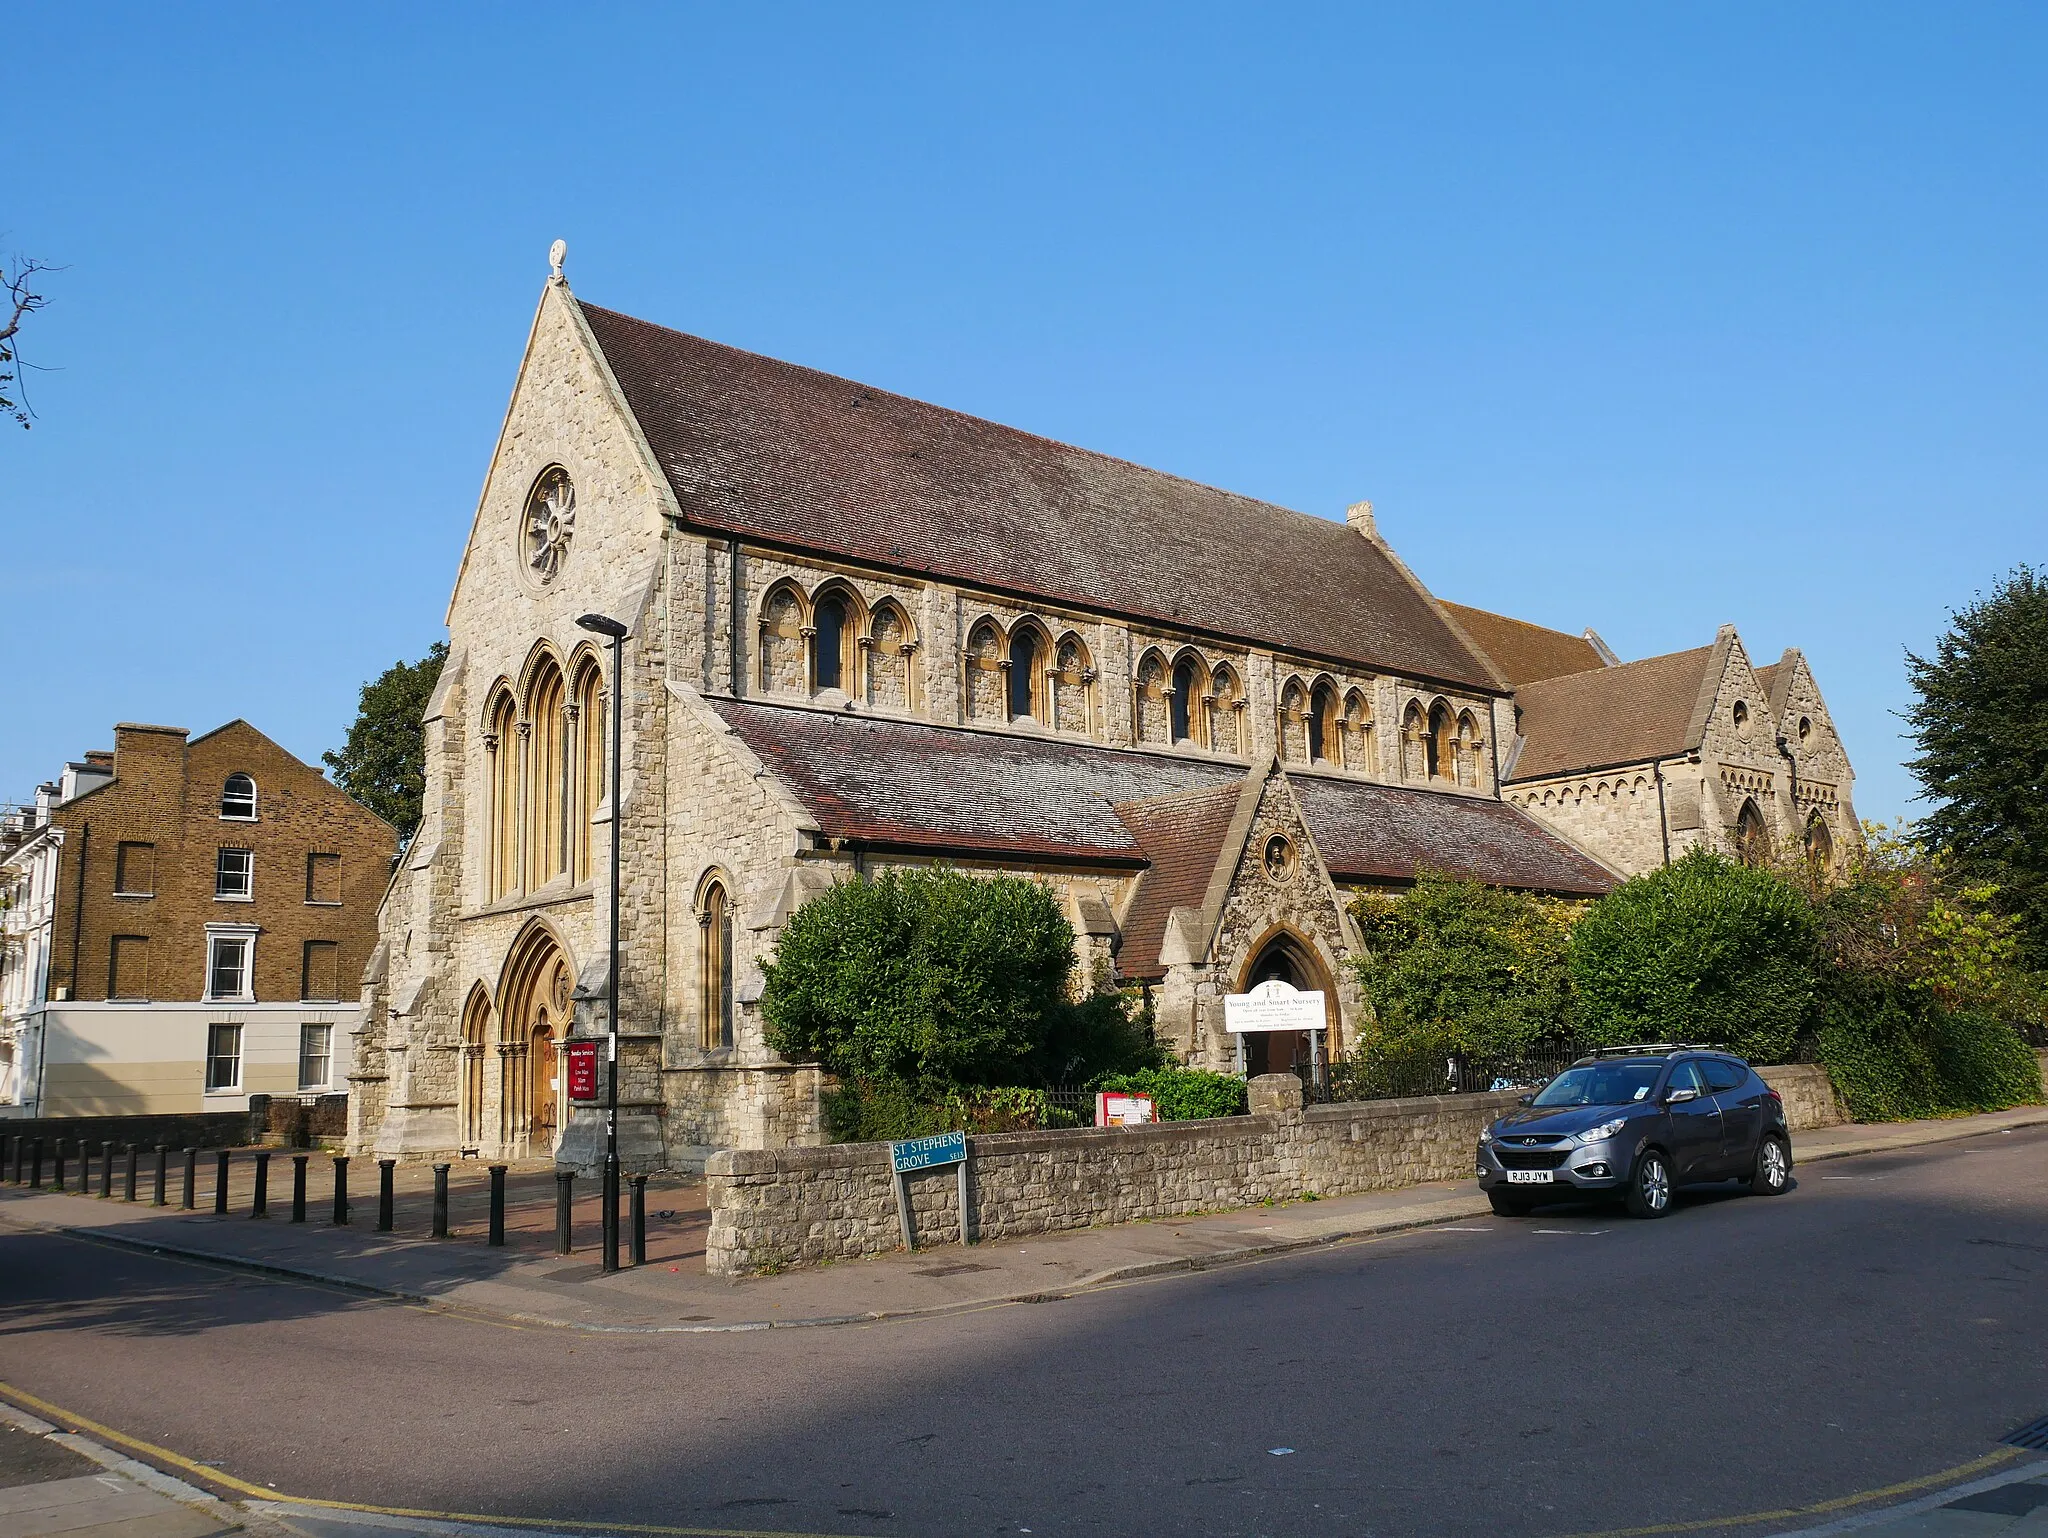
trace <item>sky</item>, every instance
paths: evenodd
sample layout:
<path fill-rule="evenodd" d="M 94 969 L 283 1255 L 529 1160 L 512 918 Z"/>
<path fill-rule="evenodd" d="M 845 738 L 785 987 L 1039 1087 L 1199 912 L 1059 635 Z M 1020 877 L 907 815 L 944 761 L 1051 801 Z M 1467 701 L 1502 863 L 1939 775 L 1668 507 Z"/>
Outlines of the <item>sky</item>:
<path fill-rule="evenodd" d="M 2048 563 L 2048 8 L 1859 4 L 1266 6 L 41 6 L 12 17 L 0 110 L 0 249 L 59 264 L 22 336 L 34 430 L 0 425 L 0 553 L 13 706 L 0 737 L 0 800 L 20 799 L 127 719 L 206 729 L 242 716 L 310 762 L 343 739 L 363 681 L 443 636 L 442 617 L 554 238 L 566 238 L 571 285 L 588 301 L 1332 518 L 1366 497 L 1390 542 L 1438 595 L 1576 632 L 1590 624 L 1625 659 L 1705 644 L 1732 622 L 1759 663 L 1803 647 L 1849 748 L 1862 816 L 1913 815 L 1904 659 L 2017 562 Z"/>

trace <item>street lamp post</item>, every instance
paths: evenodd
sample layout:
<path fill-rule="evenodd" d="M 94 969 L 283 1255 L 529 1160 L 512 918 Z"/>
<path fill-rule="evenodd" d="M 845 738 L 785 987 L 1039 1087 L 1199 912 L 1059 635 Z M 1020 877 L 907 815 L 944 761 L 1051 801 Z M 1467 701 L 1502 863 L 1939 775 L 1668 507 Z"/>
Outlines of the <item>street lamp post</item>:
<path fill-rule="evenodd" d="M 608 1058 L 606 1117 L 606 1148 L 602 1176 L 602 1272 L 615 1274 L 619 1268 L 619 1225 L 620 1165 L 617 1134 L 619 1030 L 618 1003 L 621 851 L 620 804 L 622 721 L 622 655 L 627 626 L 605 615 L 593 613 L 578 617 L 579 628 L 609 638 L 612 652 L 611 725 L 609 961 L 607 971 Z"/>

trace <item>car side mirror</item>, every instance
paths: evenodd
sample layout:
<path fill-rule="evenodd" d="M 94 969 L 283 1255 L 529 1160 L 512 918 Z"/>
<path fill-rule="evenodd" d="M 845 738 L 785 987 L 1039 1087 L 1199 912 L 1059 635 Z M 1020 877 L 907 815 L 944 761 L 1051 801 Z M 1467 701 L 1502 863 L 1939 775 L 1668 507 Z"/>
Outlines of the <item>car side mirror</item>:
<path fill-rule="evenodd" d="M 1518 1097 L 1517 1104 L 1524 1106 L 1530 1106 L 1533 1102 L 1534 1094 L 1523 1094 Z"/>
<path fill-rule="evenodd" d="M 1664 1104 L 1671 1105 L 1692 1101 L 1698 1098 L 1700 1093 L 1696 1088 L 1686 1087 L 1670 1089 L 1664 1098 Z"/>

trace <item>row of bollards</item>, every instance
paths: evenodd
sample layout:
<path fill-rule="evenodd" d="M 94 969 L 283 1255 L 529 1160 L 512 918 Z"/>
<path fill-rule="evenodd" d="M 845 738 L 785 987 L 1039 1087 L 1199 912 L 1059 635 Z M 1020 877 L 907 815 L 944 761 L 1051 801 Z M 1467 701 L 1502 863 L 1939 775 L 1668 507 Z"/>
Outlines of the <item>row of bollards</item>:
<path fill-rule="evenodd" d="M 45 1146 L 42 1137 L 0 1135 L 0 1177 L 36 1190 L 43 1187 Z M 646 1174 L 630 1176 L 630 1252 L 633 1265 L 646 1264 Z M 556 1172 L 556 1254 L 573 1253 L 573 1172 Z M 489 1165 L 488 1245 L 505 1245 L 506 1164 Z M 449 1237 L 449 1163 L 434 1164 L 431 1235 L 440 1240 Z M 395 1159 L 380 1158 L 376 1232 L 393 1233 Z M 331 1224 L 343 1227 L 350 1222 L 349 1157 L 334 1155 Z M 307 1222 L 309 1153 L 292 1153 L 291 1224 Z M 270 1150 L 254 1150 L 254 1185 L 249 1217 L 268 1217 Z M 228 1216 L 232 1149 L 214 1150 L 213 1213 Z M 183 1148 L 180 1210 L 196 1211 L 200 1148 Z M 167 1207 L 171 1148 L 154 1146 L 152 1207 Z M 98 1197 L 113 1199 L 117 1144 L 107 1139 L 100 1143 Z M 124 1145 L 123 1191 L 127 1202 L 138 1201 L 141 1150 L 132 1143 Z M 89 1143 L 77 1138 L 75 1170 L 79 1195 L 91 1195 L 93 1157 Z M 50 1151 L 51 1189 L 67 1191 L 66 1139 L 52 1139 Z"/>

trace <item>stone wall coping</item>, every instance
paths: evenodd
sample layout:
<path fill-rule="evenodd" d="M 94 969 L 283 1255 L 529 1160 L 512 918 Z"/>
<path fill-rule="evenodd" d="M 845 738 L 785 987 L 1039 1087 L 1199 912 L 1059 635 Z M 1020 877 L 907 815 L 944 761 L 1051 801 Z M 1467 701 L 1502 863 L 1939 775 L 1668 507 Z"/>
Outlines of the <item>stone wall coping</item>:
<path fill-rule="evenodd" d="M 1523 1091 L 1491 1091 L 1480 1093 L 1417 1096 L 1310 1105 L 1303 1110 L 1304 1118 L 1311 1121 L 1374 1120 L 1440 1113 L 1449 1110 L 1470 1109 L 1497 1112 L 1516 1106 Z"/>
<path fill-rule="evenodd" d="M 1276 1118 L 1247 1116 L 1167 1122 L 1135 1127 L 1051 1129 L 975 1135 L 969 1139 L 970 1151 L 976 1159 L 1035 1152 L 1172 1145 L 1221 1134 L 1232 1137 L 1269 1134 L 1276 1129 Z M 886 1172 L 889 1167 L 886 1142 L 772 1150 L 720 1150 L 707 1157 L 706 1176 L 751 1176 L 872 1167 Z"/>

